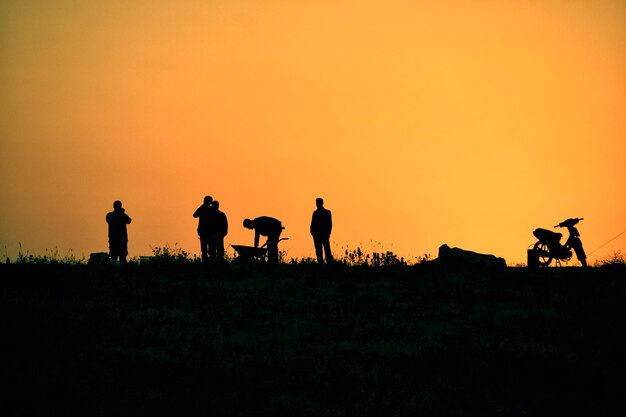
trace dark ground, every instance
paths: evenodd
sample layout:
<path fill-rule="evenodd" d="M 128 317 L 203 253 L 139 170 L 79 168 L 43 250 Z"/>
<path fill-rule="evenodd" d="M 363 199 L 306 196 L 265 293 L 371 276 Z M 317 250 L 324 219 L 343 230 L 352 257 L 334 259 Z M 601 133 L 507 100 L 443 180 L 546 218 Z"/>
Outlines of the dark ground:
<path fill-rule="evenodd" d="M 274 268 L 230 264 L 222 268 L 205 268 L 200 264 L 159 262 L 125 267 L 52 264 L 0 265 L 0 325 L 2 408 L 12 416 L 107 416 L 130 415 L 235 416 L 609 416 L 626 413 L 624 362 L 626 334 L 626 269 L 622 267 L 474 270 L 447 270 L 423 266 L 322 268 L 316 265 L 286 265 Z"/>

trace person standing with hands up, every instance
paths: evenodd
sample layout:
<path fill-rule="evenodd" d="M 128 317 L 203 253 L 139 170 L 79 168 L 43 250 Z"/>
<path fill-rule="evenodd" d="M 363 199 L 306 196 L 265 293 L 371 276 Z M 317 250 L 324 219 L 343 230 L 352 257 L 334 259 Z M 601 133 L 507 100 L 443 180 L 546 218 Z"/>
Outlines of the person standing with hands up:
<path fill-rule="evenodd" d="M 202 205 L 196 209 L 193 215 L 194 218 L 198 218 L 198 224 L 197 231 L 200 241 L 202 262 L 207 262 L 209 258 L 209 247 L 211 242 L 212 232 L 212 220 L 214 217 L 213 213 L 214 211 L 212 207 L 213 200 L 212 196 L 205 196 Z"/>
<path fill-rule="evenodd" d="M 114 210 L 106 214 L 106 221 L 108 225 L 109 251 L 109 256 L 114 260 L 118 260 L 125 264 L 128 253 L 128 242 L 127 225 L 131 223 L 131 218 L 126 214 L 121 201 L 118 200 L 113 203 Z"/>

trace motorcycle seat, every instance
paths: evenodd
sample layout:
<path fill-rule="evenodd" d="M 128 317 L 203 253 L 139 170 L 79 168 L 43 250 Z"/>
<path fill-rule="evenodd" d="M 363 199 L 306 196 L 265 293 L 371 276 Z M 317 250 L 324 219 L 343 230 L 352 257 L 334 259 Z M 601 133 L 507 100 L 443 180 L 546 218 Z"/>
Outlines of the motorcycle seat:
<path fill-rule="evenodd" d="M 559 243 L 563 235 L 560 233 L 545 229 L 538 228 L 533 231 L 533 235 L 539 240 L 548 243 Z"/>

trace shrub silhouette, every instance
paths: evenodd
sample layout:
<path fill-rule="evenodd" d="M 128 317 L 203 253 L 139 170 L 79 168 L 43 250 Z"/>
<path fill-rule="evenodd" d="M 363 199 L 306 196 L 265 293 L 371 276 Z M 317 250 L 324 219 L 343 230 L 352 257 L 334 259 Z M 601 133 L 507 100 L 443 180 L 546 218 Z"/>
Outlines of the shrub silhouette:
<path fill-rule="evenodd" d="M 605 257 L 596 261 L 594 264 L 596 266 L 626 266 L 626 255 L 622 254 L 620 250 L 617 250 Z"/>

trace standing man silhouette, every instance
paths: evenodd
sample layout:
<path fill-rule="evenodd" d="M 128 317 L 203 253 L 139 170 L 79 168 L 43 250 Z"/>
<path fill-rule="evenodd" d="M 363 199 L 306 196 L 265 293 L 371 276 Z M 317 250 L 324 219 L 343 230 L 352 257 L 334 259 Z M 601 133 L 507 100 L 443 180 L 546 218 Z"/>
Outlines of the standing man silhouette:
<path fill-rule="evenodd" d="M 333 260 L 329 241 L 332 229 L 332 217 L 331 212 L 324 207 L 324 202 L 322 198 L 316 198 L 316 204 L 317 208 L 313 213 L 310 228 L 310 232 L 313 237 L 316 254 L 318 263 L 323 264 L 325 255 L 327 263 L 331 263 Z"/>
<path fill-rule="evenodd" d="M 262 216 L 254 219 L 255 220 L 247 219 L 244 220 L 243 225 L 246 228 L 255 230 L 254 248 L 258 247 L 260 236 L 266 236 L 268 241 L 266 241 L 268 256 L 268 262 L 272 264 L 278 264 L 279 255 L 278 248 L 279 237 L 284 228 L 279 220 L 266 216 Z"/>
<path fill-rule="evenodd" d="M 112 259 L 125 263 L 128 252 L 128 243 L 127 224 L 130 224 L 132 220 L 125 212 L 125 210 L 122 206 L 121 201 L 117 200 L 113 204 L 114 210 L 106 214 L 106 221 L 108 224 L 109 254 Z"/>
<path fill-rule="evenodd" d="M 193 217 L 199 219 L 198 222 L 197 232 L 200 239 L 201 255 L 202 262 L 207 262 L 208 260 L 209 247 L 211 240 L 211 236 L 212 232 L 211 227 L 211 222 L 213 215 L 213 210 L 211 206 L 213 199 L 211 196 L 205 196 L 202 205 L 193 213 Z"/>
<path fill-rule="evenodd" d="M 211 238 L 209 246 L 209 253 L 211 258 L 217 258 L 218 261 L 223 261 L 225 249 L 224 248 L 224 239 L 228 232 L 228 224 L 226 214 L 219 210 L 219 201 L 214 200 L 211 205 L 212 210 L 211 227 Z"/>

